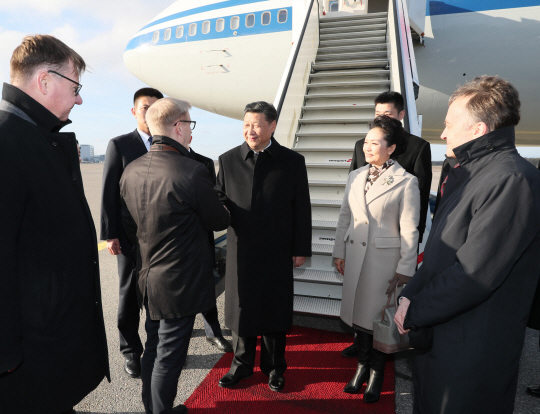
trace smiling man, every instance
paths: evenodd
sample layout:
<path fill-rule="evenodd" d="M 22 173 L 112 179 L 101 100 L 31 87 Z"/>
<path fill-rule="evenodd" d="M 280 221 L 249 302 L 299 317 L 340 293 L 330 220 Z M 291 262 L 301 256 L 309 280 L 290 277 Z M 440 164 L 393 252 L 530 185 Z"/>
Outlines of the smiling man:
<path fill-rule="evenodd" d="M 61 128 L 70 123 L 68 117 L 73 107 L 82 104 L 80 78 L 86 66 L 81 56 L 58 39 L 45 35 L 26 36 L 13 53 L 10 64 L 10 84 L 4 84 L 0 104 L 0 173 L 2 180 L 0 187 L 0 263 L 2 270 L 0 279 L 0 413 L 72 414 L 73 407 L 95 388 L 109 372 L 106 340 L 102 311 L 96 234 L 91 214 L 85 197 L 80 170 L 75 133 L 60 133 Z"/>
<path fill-rule="evenodd" d="M 456 160 L 441 188 L 442 198 L 425 248 L 423 264 L 403 290 L 395 319 L 402 333 L 415 327 L 411 341 L 422 332 L 432 332 L 432 344 L 424 340 L 424 350 L 416 355 L 413 373 L 414 395 L 414 413 L 441 413 L 509 414 L 513 412 L 520 356 L 523 345 L 527 320 L 540 273 L 540 262 L 537 256 L 540 249 L 540 172 L 518 154 L 515 145 L 514 127 L 520 121 L 518 92 L 510 83 L 498 77 L 482 76 L 460 87 L 451 97 L 442 138 L 447 144 L 447 156 Z"/>
<path fill-rule="evenodd" d="M 219 156 L 219 169 L 216 187 L 221 198 L 231 213 L 231 224 L 227 233 L 227 246 L 225 322 L 232 332 L 234 357 L 230 370 L 218 383 L 222 387 L 230 388 L 253 374 L 257 337 L 262 336 L 260 366 L 263 373 L 269 377 L 268 387 L 274 391 L 281 391 L 285 385 L 284 373 L 287 367 L 285 359 L 286 330 L 291 326 L 293 313 L 293 267 L 301 266 L 311 254 L 311 210 L 305 161 L 302 156 L 280 145 L 273 137 L 277 120 L 277 112 L 271 104 L 264 102 L 254 102 L 245 107 L 243 128 L 245 143 Z"/>

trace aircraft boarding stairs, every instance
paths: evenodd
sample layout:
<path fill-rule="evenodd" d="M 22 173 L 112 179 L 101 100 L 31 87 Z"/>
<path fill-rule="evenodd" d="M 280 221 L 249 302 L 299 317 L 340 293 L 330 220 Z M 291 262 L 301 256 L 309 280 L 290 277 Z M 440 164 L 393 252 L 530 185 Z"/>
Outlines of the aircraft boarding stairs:
<path fill-rule="evenodd" d="M 333 267 L 332 253 L 337 222 L 355 143 L 366 135 L 369 121 L 374 117 L 374 97 L 390 88 L 389 60 L 386 40 L 387 12 L 341 17 L 325 17 L 320 20 L 320 42 L 315 63 L 312 68 L 293 149 L 305 157 L 308 174 L 312 211 L 312 225 L 313 231 L 312 248 L 313 256 L 307 260 L 305 265 L 294 270 L 295 295 L 294 311 L 339 317 L 343 277 Z"/>

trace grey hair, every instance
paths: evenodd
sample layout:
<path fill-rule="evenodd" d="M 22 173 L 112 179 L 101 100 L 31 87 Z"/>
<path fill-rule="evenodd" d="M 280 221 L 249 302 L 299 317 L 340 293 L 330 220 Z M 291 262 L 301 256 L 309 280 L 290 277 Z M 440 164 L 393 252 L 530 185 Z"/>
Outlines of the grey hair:
<path fill-rule="evenodd" d="M 176 121 L 185 114 L 188 113 L 192 106 L 187 100 L 179 100 L 168 97 L 158 100 L 150 106 L 146 114 L 146 120 L 152 135 L 167 135 L 168 133 L 173 127 L 174 122 Z"/>

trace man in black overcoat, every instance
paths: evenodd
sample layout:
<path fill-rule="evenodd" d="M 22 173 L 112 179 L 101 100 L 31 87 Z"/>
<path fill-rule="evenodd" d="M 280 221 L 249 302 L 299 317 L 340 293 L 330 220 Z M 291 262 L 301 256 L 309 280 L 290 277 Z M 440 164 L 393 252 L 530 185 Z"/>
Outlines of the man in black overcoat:
<path fill-rule="evenodd" d="M 200 163 L 190 158 L 188 149 L 193 123 L 189 116 L 190 103 L 165 97 L 152 105 L 145 116 L 154 139 L 150 151 L 130 164 L 123 173 L 120 183 L 120 192 L 123 202 L 123 223 L 128 237 L 138 249 L 139 285 L 146 314 L 145 326 L 147 337 L 142 362 L 142 397 L 146 413 L 159 414 L 186 413 L 188 409 L 183 405 L 173 408 L 180 374 L 185 361 L 196 314 L 208 311 L 215 306 L 215 293 L 211 250 L 208 241 L 208 231 L 224 230 L 229 225 L 230 215 L 216 195 L 207 169 Z"/>
<path fill-rule="evenodd" d="M 523 345 L 527 320 L 540 274 L 540 172 L 518 154 L 515 145 L 514 126 L 518 124 L 520 102 L 517 90 L 508 82 L 498 77 L 482 76 L 460 87 L 451 98 L 442 138 L 446 140 L 447 156 L 456 158 L 456 163 L 441 186 L 441 200 L 425 247 L 423 264 L 403 290 L 395 319 L 402 333 L 414 327 L 414 334 L 432 331 L 432 342 L 423 341 L 424 350 L 416 353 L 413 374 L 415 413 L 442 414 L 466 413 L 484 414 L 509 414 L 513 412 L 520 356 Z"/>
<path fill-rule="evenodd" d="M 232 345 L 223 337 L 218 317 L 218 310 L 215 304 L 213 308 L 206 312 L 202 313 L 205 333 L 207 341 L 218 349 L 223 352 L 232 352 Z M 190 155 L 194 160 L 199 162 L 206 167 L 212 180 L 212 183 L 215 187 L 216 181 L 215 165 L 213 160 L 200 154 L 195 152 L 191 147 L 191 136 L 189 149 Z M 215 253 L 214 232 L 209 230 L 208 235 L 209 244 L 211 248 L 212 256 L 212 261 L 215 265 Z"/>
<path fill-rule="evenodd" d="M 407 145 L 405 152 L 395 157 L 395 160 L 408 172 L 417 177 L 420 191 L 420 218 L 418 227 L 419 233 L 419 242 L 420 244 L 425 230 L 430 191 L 432 179 L 432 165 L 430 144 L 426 140 L 411 134 L 406 133 Z M 404 104 L 404 100 L 402 94 L 392 91 L 382 93 L 375 98 L 375 116 L 384 115 L 402 121 L 405 115 Z M 365 138 L 356 142 L 349 172 L 367 165 L 363 148 Z M 343 356 L 351 358 L 358 356 L 358 350 L 356 342 L 341 351 Z M 400 287 L 404 281 L 399 281 Z"/>
<path fill-rule="evenodd" d="M 0 262 L 2 269 L 0 280 L 0 414 L 48 414 L 73 413 L 73 407 L 98 386 L 104 377 L 110 379 L 107 347 L 102 309 L 96 232 L 84 192 L 78 157 L 75 133 L 59 133 L 61 128 L 70 123 L 68 116 L 73 106 L 82 104 L 79 79 L 85 69 L 85 62 L 76 52 L 51 35 L 26 36 L 13 53 L 10 68 L 11 84 L 4 84 L 0 104 L 0 175 L 2 179 L 0 186 Z"/>
<path fill-rule="evenodd" d="M 124 371 L 133 378 L 140 376 L 141 369 L 140 360 L 143 350 L 142 343 L 138 333 L 140 321 L 136 287 L 136 266 L 133 248 L 127 238 L 122 225 L 119 181 L 128 164 L 148 152 L 152 141 L 145 117 L 147 110 L 152 104 L 163 96 L 158 90 L 151 88 L 141 88 L 134 95 L 134 106 L 131 111 L 137 122 L 137 128 L 130 133 L 111 139 L 108 144 L 103 171 L 101 209 L 101 239 L 106 240 L 109 253 L 117 257 L 119 281 L 119 299 L 117 321 L 120 343 L 120 350 L 124 357 Z"/>
<path fill-rule="evenodd" d="M 311 254 L 311 210 L 306 167 L 303 156 L 280 145 L 272 136 L 276 128 L 277 112 L 273 106 L 265 102 L 254 102 L 246 106 L 244 113 L 244 143 L 220 156 L 216 190 L 231 213 L 231 224 L 227 233 L 227 251 L 225 313 L 225 323 L 232 330 L 234 358 L 229 372 L 218 382 L 221 387 L 232 387 L 242 379 L 252 376 L 257 338 L 262 335 L 260 370 L 269 377 L 269 388 L 274 391 L 282 391 L 285 381 L 283 374 L 286 368 L 285 354 L 286 331 L 292 325 L 293 307 L 293 267 L 301 266 Z"/>

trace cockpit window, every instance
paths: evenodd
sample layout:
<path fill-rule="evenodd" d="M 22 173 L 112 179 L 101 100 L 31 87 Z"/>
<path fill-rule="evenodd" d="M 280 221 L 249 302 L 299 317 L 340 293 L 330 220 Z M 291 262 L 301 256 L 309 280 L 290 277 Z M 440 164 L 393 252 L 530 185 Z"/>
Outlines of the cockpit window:
<path fill-rule="evenodd" d="M 235 16 L 231 18 L 230 24 L 230 28 L 233 30 L 234 30 L 238 29 L 239 25 L 239 17 L 237 16 Z"/>
<path fill-rule="evenodd" d="M 332 1 L 330 4 L 329 9 L 330 7 L 330 12 L 337 12 L 339 9 L 339 5 L 338 1 Z"/>
<path fill-rule="evenodd" d="M 195 36 L 197 32 L 197 24 L 195 23 L 193 23 L 189 25 L 189 35 L 191 36 Z"/>
<path fill-rule="evenodd" d="M 166 41 L 170 40 L 171 36 L 171 29 L 169 28 L 167 28 L 164 33 L 164 40 Z"/>
<path fill-rule="evenodd" d="M 266 25 L 270 24 L 271 20 L 271 13 L 267 11 L 262 14 L 261 21 L 262 25 Z"/>
<path fill-rule="evenodd" d="M 287 14 L 288 14 L 287 10 L 283 9 L 278 11 L 278 23 L 285 23 L 287 20 Z"/>
<path fill-rule="evenodd" d="M 253 27 L 255 23 L 255 15 L 253 14 L 249 14 L 246 16 L 246 20 L 245 23 L 247 28 Z"/>
<path fill-rule="evenodd" d="M 152 41 L 153 43 L 157 43 L 159 40 L 159 31 L 155 31 L 153 34 Z"/>
<path fill-rule="evenodd" d="M 176 30 L 176 38 L 180 38 L 183 37 L 184 33 L 184 26 L 178 26 Z"/>
<path fill-rule="evenodd" d="M 202 24 L 202 33 L 204 34 L 208 34 L 210 30 L 210 21 L 204 21 Z"/>
<path fill-rule="evenodd" d="M 218 19 L 217 18 L 216 25 L 216 31 L 218 32 L 222 32 L 224 29 L 224 19 L 222 18 Z"/>

